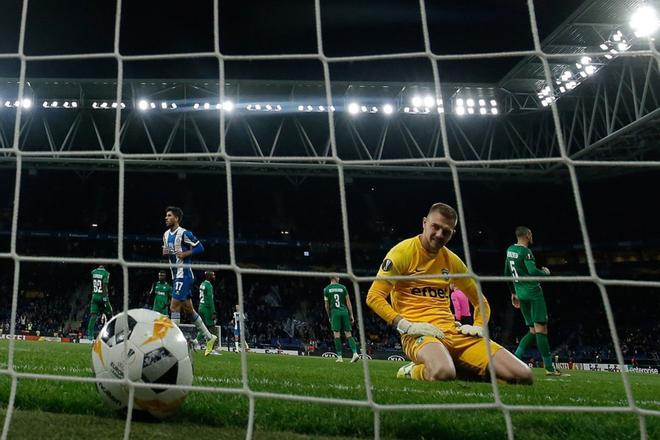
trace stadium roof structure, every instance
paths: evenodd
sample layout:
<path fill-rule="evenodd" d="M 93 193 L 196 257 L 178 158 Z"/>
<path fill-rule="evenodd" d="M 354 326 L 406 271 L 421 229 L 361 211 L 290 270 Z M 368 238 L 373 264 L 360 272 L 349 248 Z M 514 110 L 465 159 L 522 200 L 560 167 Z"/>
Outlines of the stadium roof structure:
<path fill-rule="evenodd" d="M 566 167 L 555 160 L 560 154 L 551 106 L 556 105 L 568 157 L 582 161 L 629 161 L 638 164 L 657 159 L 660 145 L 660 59 L 650 39 L 636 39 L 626 21 L 632 10 L 642 2 L 635 0 L 588 0 L 542 42 L 553 82 L 547 83 L 541 58 L 527 56 L 497 83 L 443 83 L 437 95 L 433 83 L 331 82 L 332 105 L 328 105 L 323 81 L 226 80 L 221 103 L 218 79 L 124 79 L 119 143 L 115 146 L 116 79 L 28 78 L 24 103 L 17 102 L 17 78 L 0 79 L 0 156 L 7 165 L 14 161 L 11 151 L 16 108 L 23 107 L 19 147 L 30 155 L 24 158 L 36 166 L 97 168 L 116 165 L 115 149 L 120 148 L 128 165 L 153 170 L 224 171 L 220 142 L 220 113 L 225 115 L 225 147 L 237 170 L 256 173 L 337 173 L 332 156 L 328 113 L 333 114 L 337 155 L 351 172 L 388 177 L 405 175 L 434 176 L 449 172 L 443 140 L 445 133 L 450 157 L 464 173 L 476 176 L 525 176 L 550 177 Z M 441 116 L 446 124 L 446 132 L 441 129 Z"/>

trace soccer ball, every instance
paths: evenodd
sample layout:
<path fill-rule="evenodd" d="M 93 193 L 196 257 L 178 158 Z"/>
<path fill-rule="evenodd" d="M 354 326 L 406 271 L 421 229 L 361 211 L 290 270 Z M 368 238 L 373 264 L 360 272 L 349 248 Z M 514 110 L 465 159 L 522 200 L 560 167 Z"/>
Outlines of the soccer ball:
<path fill-rule="evenodd" d="M 186 339 L 181 331 L 169 318 L 151 310 L 141 309 L 133 309 L 125 313 L 120 313 L 107 322 L 93 343 L 92 356 L 92 366 L 96 377 L 106 379 L 123 379 L 126 372 L 129 379 L 136 382 L 164 384 L 191 385 L 193 380 L 193 372 Z M 146 411 L 158 418 L 164 418 L 176 412 L 186 398 L 187 391 L 167 388 L 141 388 L 136 387 L 134 391 L 134 408 Z M 97 390 L 107 404 L 116 409 L 126 408 L 128 404 L 129 392 L 128 386 L 117 383 L 105 383 L 97 382 Z"/>

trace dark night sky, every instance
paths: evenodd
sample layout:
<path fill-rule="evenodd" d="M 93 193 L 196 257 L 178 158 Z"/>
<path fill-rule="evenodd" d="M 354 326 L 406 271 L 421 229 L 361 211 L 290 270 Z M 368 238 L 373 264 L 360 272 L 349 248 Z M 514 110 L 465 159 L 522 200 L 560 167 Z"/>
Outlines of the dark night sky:
<path fill-rule="evenodd" d="M 417 1 L 334 0 L 321 2 L 325 53 L 330 56 L 359 55 L 423 50 L 419 5 Z M 487 0 L 453 1 L 429 0 L 427 4 L 432 50 L 441 54 L 531 49 L 532 43 L 526 0 Z M 220 0 L 220 49 L 225 54 L 311 53 L 316 51 L 313 0 L 236 2 Z M 123 2 L 120 46 L 122 54 L 143 54 L 209 51 L 213 49 L 213 2 L 209 0 L 189 1 L 185 7 L 179 2 L 141 0 Z M 115 0 L 31 0 L 29 6 L 25 49 L 28 54 L 107 52 L 113 48 Z M 432 79 L 428 59 L 332 64 L 332 79 L 425 81 Z M 321 65 L 318 61 L 227 62 L 227 78 L 322 79 Z M 212 78 L 217 75 L 217 63 L 213 58 L 180 61 L 154 62 L 130 62 L 125 64 L 126 77 Z M 510 59 L 439 63 L 443 81 L 492 82 L 499 80 L 519 59 Z M 28 65 L 28 76 L 97 77 L 116 77 L 115 60 L 33 62 Z M 22 0 L 0 0 L 0 52 L 13 52 L 17 50 Z M 556 28 L 583 1 L 577 0 L 535 0 L 542 38 Z M 0 76 L 12 76 L 18 73 L 18 61 L 0 61 Z"/>

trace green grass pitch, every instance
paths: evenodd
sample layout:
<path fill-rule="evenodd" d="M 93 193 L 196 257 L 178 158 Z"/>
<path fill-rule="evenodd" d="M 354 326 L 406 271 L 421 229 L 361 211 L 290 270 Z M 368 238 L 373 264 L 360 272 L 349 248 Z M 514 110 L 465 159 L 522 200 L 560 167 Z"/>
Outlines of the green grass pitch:
<path fill-rule="evenodd" d="M 8 438 L 20 439 L 121 438 L 124 430 L 123 415 L 105 407 L 92 384 L 21 379 L 17 387 L 16 406 Z M 257 391 L 359 400 L 366 398 L 362 364 L 335 364 L 334 359 L 248 354 L 250 388 Z M 373 438 L 374 417 L 371 409 L 275 399 L 257 399 L 254 437 L 263 439 L 334 438 Z M 244 437 L 248 418 L 248 399 L 244 396 L 195 392 L 190 394 L 176 417 L 162 423 L 138 418 L 133 424 L 131 438 L 179 439 L 185 436 L 191 440 L 204 438 L 229 439 Z M 500 389 L 503 402 L 513 404 L 599 406 L 627 406 L 621 375 L 603 372 L 572 372 L 572 377 L 546 379 L 538 369 L 535 383 L 532 387 L 503 385 Z M 382 412 L 381 433 L 382 438 L 506 438 L 504 417 L 494 410 L 429 411 L 425 410 Z M 514 412 L 512 416 L 516 439 L 594 438 L 639 439 L 639 419 L 631 414 L 601 414 L 534 412 Z M 449 383 L 427 383 L 395 379 L 395 373 L 402 364 L 388 361 L 370 361 L 374 399 L 380 404 L 493 402 L 491 384 L 459 381 Z M 87 345 L 16 341 L 15 362 L 17 370 L 26 372 L 91 377 L 91 347 Z M 225 353 L 221 356 L 204 357 L 195 353 L 195 385 L 241 388 L 240 355 L 233 353 Z M 634 397 L 640 407 L 660 411 L 660 376 L 631 374 Z M 3 374 L 0 378 L 0 401 L 3 420 L 10 391 L 10 378 Z M 660 417 L 645 417 L 649 438 L 660 438 Z M 6 369 L 8 342 L 0 342 L 0 366 Z"/>

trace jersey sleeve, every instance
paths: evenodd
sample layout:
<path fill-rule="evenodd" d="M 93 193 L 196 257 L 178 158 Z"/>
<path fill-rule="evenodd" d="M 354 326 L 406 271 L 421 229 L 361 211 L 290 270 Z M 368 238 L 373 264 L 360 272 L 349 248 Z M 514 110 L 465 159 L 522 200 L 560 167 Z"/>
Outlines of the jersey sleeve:
<path fill-rule="evenodd" d="M 377 314 L 383 319 L 390 324 L 398 315 L 387 300 L 395 286 L 397 280 L 388 280 L 387 277 L 407 275 L 409 271 L 410 257 L 397 246 L 396 246 L 388 252 L 379 269 L 378 274 L 379 277 L 383 277 L 386 279 L 374 280 L 369 290 L 367 297 L 367 305 Z"/>
<path fill-rule="evenodd" d="M 546 276 L 546 273 L 541 270 L 537 268 L 535 260 L 531 251 L 526 250 L 526 254 L 524 258 L 524 264 L 527 271 L 530 276 Z"/>
<path fill-rule="evenodd" d="M 478 289 L 475 280 L 471 278 L 455 278 L 454 282 L 459 290 L 463 291 L 466 296 L 474 308 L 474 326 L 483 326 L 485 321 L 487 321 L 490 315 L 490 307 L 487 299 L 483 295 L 483 303 L 484 307 L 482 310 L 479 304 Z M 458 274 L 468 272 L 466 265 L 457 255 L 450 253 L 451 273 Z"/>
<path fill-rule="evenodd" d="M 187 230 L 183 234 L 183 242 L 191 246 L 192 255 L 196 255 L 201 253 L 204 251 L 204 247 L 201 242 L 194 235 L 191 231 Z"/>

